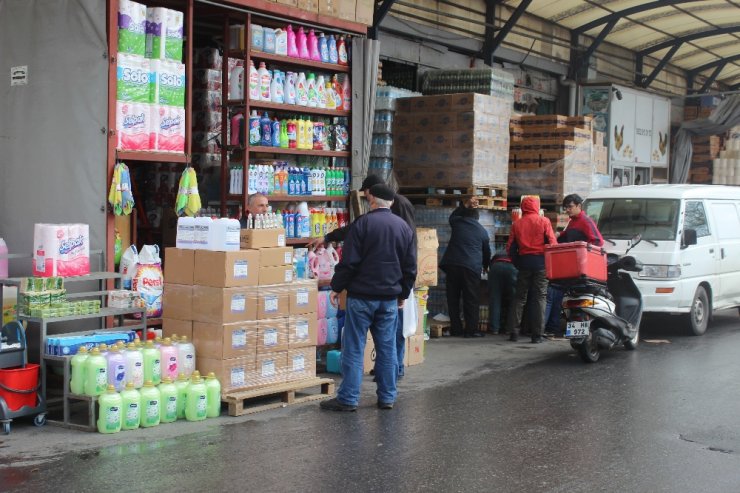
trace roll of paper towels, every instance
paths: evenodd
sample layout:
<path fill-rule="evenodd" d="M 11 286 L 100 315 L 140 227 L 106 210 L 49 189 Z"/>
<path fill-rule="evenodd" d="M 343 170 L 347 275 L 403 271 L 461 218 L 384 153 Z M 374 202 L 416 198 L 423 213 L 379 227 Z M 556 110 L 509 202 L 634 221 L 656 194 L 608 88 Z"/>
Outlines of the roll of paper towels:
<path fill-rule="evenodd" d="M 185 64 L 164 60 L 151 60 L 150 67 L 150 103 L 157 104 L 180 107 L 185 107 Z"/>
<path fill-rule="evenodd" d="M 123 53 L 132 54 L 144 57 L 146 50 L 146 32 L 147 10 L 145 5 L 129 0 L 119 0 L 118 23 L 118 49 L 119 55 Z"/>
<path fill-rule="evenodd" d="M 117 100 L 116 107 L 116 117 L 117 149 L 122 150 L 150 150 L 151 118 L 151 106 L 147 103 L 123 102 Z"/>
<path fill-rule="evenodd" d="M 151 150 L 170 152 L 184 152 L 185 148 L 185 109 L 171 106 L 157 105 L 151 105 L 151 122 L 150 145 Z"/>

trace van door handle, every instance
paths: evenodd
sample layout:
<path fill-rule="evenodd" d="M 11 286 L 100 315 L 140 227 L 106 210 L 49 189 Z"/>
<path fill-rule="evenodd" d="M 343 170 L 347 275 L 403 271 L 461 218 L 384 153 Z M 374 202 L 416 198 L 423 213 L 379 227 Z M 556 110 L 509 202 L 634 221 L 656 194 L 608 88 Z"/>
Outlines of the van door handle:
<path fill-rule="evenodd" d="M 713 254 L 714 253 L 714 249 L 709 249 L 709 253 Z"/>
<path fill-rule="evenodd" d="M 724 259 L 725 257 L 725 252 L 724 248 L 722 248 L 720 249 L 721 253 L 721 259 Z"/>

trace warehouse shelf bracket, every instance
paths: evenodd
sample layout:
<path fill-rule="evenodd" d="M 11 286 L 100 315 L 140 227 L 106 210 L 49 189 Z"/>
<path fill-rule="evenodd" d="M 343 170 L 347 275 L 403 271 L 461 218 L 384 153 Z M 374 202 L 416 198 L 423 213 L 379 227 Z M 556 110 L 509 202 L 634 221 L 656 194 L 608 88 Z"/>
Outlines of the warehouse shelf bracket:
<path fill-rule="evenodd" d="M 708 91 L 710 87 L 714 82 L 722 71 L 723 71 L 726 66 L 728 62 L 725 62 L 718 65 L 712 73 L 706 80 L 702 86 L 698 91 L 699 93 L 703 93 Z"/>
<path fill-rule="evenodd" d="M 571 73 L 575 79 L 576 75 L 585 64 L 588 64 L 589 60 L 611 31 L 616 25 L 619 20 L 617 17 L 608 21 L 607 23 L 588 48 L 581 54 L 575 56 Z M 573 47 L 577 49 L 580 32 L 573 32 L 572 37 Z"/>
<path fill-rule="evenodd" d="M 495 37 L 492 36 L 493 28 L 489 28 L 489 24 L 492 26 L 495 19 L 493 13 L 495 5 L 500 2 L 487 2 L 486 13 L 486 34 L 483 52 L 483 60 L 487 65 L 491 65 L 493 60 L 493 55 L 496 50 L 501 44 L 532 2 L 532 0 L 522 0 L 502 27 L 498 31 Z"/>
<path fill-rule="evenodd" d="M 615 12 L 600 18 L 594 20 L 573 30 L 579 34 L 583 34 L 597 27 L 610 22 L 615 19 L 618 21 L 628 16 L 639 13 L 645 12 L 651 10 L 665 7 L 671 5 L 699 1 L 697 0 L 662 0 L 658 1 L 653 1 Z"/>
<path fill-rule="evenodd" d="M 375 9 L 373 19 L 373 24 L 369 30 L 368 34 L 371 39 L 377 39 L 377 32 L 378 28 L 388 13 L 395 2 L 395 0 L 380 0 L 383 2 Z"/>
<path fill-rule="evenodd" d="M 638 86 L 646 88 L 651 84 L 668 63 L 682 45 L 682 43 L 671 46 L 671 48 L 655 67 L 651 73 L 646 77 L 636 72 L 636 82 Z M 642 57 L 640 57 L 640 73 L 642 70 Z"/>

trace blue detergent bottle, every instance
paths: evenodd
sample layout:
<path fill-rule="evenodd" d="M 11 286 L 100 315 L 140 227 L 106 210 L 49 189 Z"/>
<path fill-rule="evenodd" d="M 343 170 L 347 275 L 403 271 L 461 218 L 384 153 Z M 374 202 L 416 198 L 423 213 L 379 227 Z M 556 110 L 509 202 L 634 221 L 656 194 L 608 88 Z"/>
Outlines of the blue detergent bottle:
<path fill-rule="evenodd" d="M 280 143 L 281 125 L 280 121 L 276 118 L 272 121 L 271 132 L 272 132 L 271 139 L 271 145 L 274 147 L 280 147 Z"/>
<path fill-rule="evenodd" d="M 269 117 L 267 112 L 264 112 L 260 120 L 261 135 L 260 146 L 272 146 L 272 123 Z"/>

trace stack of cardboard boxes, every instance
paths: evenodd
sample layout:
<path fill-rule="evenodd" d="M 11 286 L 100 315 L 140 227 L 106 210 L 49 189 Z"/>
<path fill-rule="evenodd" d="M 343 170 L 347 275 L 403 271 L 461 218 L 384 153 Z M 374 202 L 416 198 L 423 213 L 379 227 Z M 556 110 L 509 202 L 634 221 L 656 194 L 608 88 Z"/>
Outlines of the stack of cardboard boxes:
<path fill-rule="evenodd" d="M 693 151 L 692 160 L 689 173 L 691 183 L 710 184 L 713 182 L 714 167 L 714 160 L 720 157 L 720 153 L 722 150 L 722 138 L 719 136 L 694 136 L 692 139 Z"/>
<path fill-rule="evenodd" d="M 317 374 L 315 365 L 317 282 L 309 280 L 293 280 L 293 249 L 285 246 L 284 230 L 243 230 L 241 251 L 221 252 L 170 248 L 166 250 L 163 335 L 189 335 L 196 349 L 196 366 L 202 373 L 215 372 L 221 383 L 222 395 L 239 390 L 313 377 Z"/>
<path fill-rule="evenodd" d="M 508 175 L 510 99 L 471 93 L 403 98 L 398 100 L 393 128 L 393 166 L 401 186 L 412 187 L 421 184 L 426 187 L 440 187 L 507 186 Z"/>
<path fill-rule="evenodd" d="M 369 25 L 373 24 L 374 3 L 373 0 L 271 0 L 274 2 L 299 8 L 312 13 L 339 18 L 345 20 Z"/>
<path fill-rule="evenodd" d="M 596 165 L 593 161 L 593 139 L 591 118 L 586 116 L 572 117 L 557 115 L 518 116 L 511 119 L 511 149 L 509 157 L 509 188 L 510 198 L 526 194 L 539 194 L 543 202 L 560 203 L 564 196 L 571 193 L 577 193 L 585 197 L 591 192 L 594 173 L 606 173 L 606 149 L 598 149 L 599 161 Z"/>

